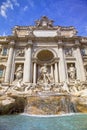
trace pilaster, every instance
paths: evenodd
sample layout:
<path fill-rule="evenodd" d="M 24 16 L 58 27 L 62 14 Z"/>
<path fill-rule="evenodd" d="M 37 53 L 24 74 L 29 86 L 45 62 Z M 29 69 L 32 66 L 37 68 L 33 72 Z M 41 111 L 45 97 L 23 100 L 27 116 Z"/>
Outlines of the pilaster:
<path fill-rule="evenodd" d="M 34 69 L 33 74 L 33 83 L 36 83 L 36 62 L 34 62 L 34 64 L 33 71 Z"/>
<path fill-rule="evenodd" d="M 58 83 L 58 64 L 59 63 L 55 62 L 55 83 Z"/>
<path fill-rule="evenodd" d="M 75 41 L 75 46 L 74 55 L 76 59 L 76 67 L 77 75 L 77 79 L 79 79 L 81 81 L 85 81 L 86 79 L 84 66 L 82 56 L 80 50 L 80 44 L 78 40 Z"/>
<path fill-rule="evenodd" d="M 5 82 L 8 83 L 10 82 L 11 75 L 12 65 L 14 52 L 14 48 L 15 42 L 13 41 L 11 41 L 9 45 L 10 47 L 9 51 L 7 64 L 5 78 Z"/>
<path fill-rule="evenodd" d="M 31 61 L 32 63 L 31 58 L 32 45 L 32 41 L 30 40 L 29 40 L 26 46 L 25 58 L 24 67 L 24 72 L 23 81 L 29 83 L 31 82 L 32 73 L 31 75 L 32 72 L 31 69 L 32 69 L 32 65 Z"/>
<path fill-rule="evenodd" d="M 58 43 L 58 47 L 59 61 L 59 77 L 60 75 L 59 79 L 60 77 L 60 82 L 62 82 L 66 81 L 67 76 L 66 73 L 65 61 L 64 54 L 63 45 L 62 41 L 59 41 Z"/>

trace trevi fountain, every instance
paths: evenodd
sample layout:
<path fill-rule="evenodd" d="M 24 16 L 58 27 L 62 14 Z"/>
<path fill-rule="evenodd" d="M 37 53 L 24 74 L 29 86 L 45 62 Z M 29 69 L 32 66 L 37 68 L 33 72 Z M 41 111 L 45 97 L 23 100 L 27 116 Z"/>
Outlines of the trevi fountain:
<path fill-rule="evenodd" d="M 57 26 L 53 25 L 54 20 L 50 20 L 45 15 L 38 20 L 35 21 L 35 26 L 15 26 L 13 29 L 12 35 L 8 36 L 0 36 L 0 116 L 0 130 L 54 130 L 52 129 L 58 130 L 62 129 L 63 130 L 87 130 L 87 37 L 77 36 L 77 30 L 72 26 L 67 27 Z"/>

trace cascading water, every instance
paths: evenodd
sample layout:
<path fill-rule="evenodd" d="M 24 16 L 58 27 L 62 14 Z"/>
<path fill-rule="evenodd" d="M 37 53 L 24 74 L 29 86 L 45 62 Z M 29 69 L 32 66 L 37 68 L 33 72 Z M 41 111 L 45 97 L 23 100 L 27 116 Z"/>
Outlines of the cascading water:
<path fill-rule="evenodd" d="M 35 96 L 27 97 L 27 103 L 25 108 L 24 113 L 33 114 L 38 114 L 36 115 L 41 114 L 47 115 L 52 114 L 50 115 L 57 114 L 62 114 L 69 113 L 73 113 L 77 112 L 76 108 L 76 104 L 73 102 L 72 101 L 72 97 L 68 95 L 63 96 L 65 95 L 54 96 L 56 95 L 52 96 L 54 95 L 46 96 L 46 95 L 44 96 Z"/>

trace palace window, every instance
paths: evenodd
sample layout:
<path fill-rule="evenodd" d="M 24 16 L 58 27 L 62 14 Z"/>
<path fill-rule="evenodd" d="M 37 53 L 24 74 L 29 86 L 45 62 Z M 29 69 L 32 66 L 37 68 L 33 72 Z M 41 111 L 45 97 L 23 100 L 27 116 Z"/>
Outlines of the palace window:
<path fill-rule="evenodd" d="M 0 68 L 0 78 L 3 77 L 3 69 Z"/>
<path fill-rule="evenodd" d="M 2 55 L 5 56 L 7 55 L 7 48 L 3 48 L 3 52 Z"/>
<path fill-rule="evenodd" d="M 0 78 L 3 78 L 5 73 L 3 72 L 5 72 L 4 69 L 5 71 L 5 66 L 4 65 L 0 65 Z"/>
<path fill-rule="evenodd" d="M 85 49 L 83 47 L 81 50 L 82 57 L 83 56 L 87 55 L 85 53 Z"/>

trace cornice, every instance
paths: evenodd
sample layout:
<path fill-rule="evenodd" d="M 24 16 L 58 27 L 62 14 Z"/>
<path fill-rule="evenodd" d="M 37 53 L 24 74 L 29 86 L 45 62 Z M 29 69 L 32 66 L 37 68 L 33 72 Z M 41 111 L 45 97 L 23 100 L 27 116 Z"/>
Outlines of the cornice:
<path fill-rule="evenodd" d="M 9 36 L 1 36 L 0 39 L 0 44 L 7 44 L 9 42 L 8 37 Z"/>
<path fill-rule="evenodd" d="M 34 26 L 14 26 L 13 30 L 56 30 L 60 28 L 61 31 L 67 31 L 76 30 L 74 31 L 78 32 L 74 26 L 58 26 L 46 27 L 40 26 L 42 27 Z"/>
<path fill-rule="evenodd" d="M 63 45 L 66 46 L 69 44 L 71 45 L 71 42 L 74 44 L 72 45 L 79 46 L 74 42 L 77 41 L 80 43 L 80 47 L 82 45 L 86 45 L 87 47 L 87 37 L 79 36 L 67 37 L 61 36 L 47 37 L 37 37 L 33 35 L 34 36 L 30 35 L 24 36 L 20 37 L 22 36 L 19 37 L 14 35 L 9 35 L 11 36 L 1 36 L 0 39 L 0 44 L 4 45 L 2 44 L 8 45 L 11 41 L 15 41 L 15 43 L 22 42 L 28 42 L 30 40 L 33 42 L 38 42 L 36 41 L 41 42 L 47 42 L 45 43 L 50 42 L 56 42 L 56 44 L 59 40 L 63 42 L 63 43 L 65 42 L 67 43 Z"/>

